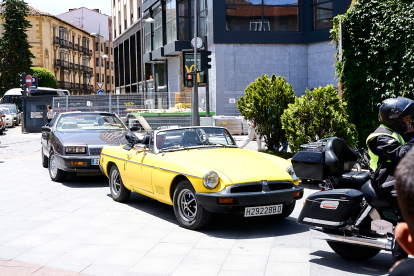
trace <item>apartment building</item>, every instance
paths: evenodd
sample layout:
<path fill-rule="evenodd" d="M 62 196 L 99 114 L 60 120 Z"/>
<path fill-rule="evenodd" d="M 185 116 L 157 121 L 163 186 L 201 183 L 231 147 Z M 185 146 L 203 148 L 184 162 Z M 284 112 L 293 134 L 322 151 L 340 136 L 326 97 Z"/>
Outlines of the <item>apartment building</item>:
<path fill-rule="evenodd" d="M 203 39 L 203 49 L 212 51 L 212 68 L 200 74 L 205 74 L 205 87 L 199 87 L 199 106 L 205 108 L 208 100 L 212 111 L 219 115 L 238 115 L 237 99 L 244 95 L 244 88 L 263 74 L 282 76 L 291 84 L 297 96 L 303 95 L 306 89 L 338 83 L 335 77 L 335 49 L 331 43 L 329 31 L 332 27 L 332 17 L 346 12 L 352 0 L 204 0 L 145 0 L 141 1 L 125 0 L 112 0 L 112 12 L 114 41 L 115 89 L 117 93 L 144 93 L 144 99 L 151 99 L 149 108 L 164 108 L 173 107 L 176 103 L 177 93 L 188 93 L 192 89 L 184 86 L 185 66 L 183 59 L 183 50 L 192 49 L 191 42 L 194 36 L 194 1 L 198 2 L 198 8 L 196 13 L 198 25 L 197 36 Z"/>
<path fill-rule="evenodd" d="M 94 83 L 93 71 L 94 61 L 92 58 L 93 37 L 86 31 L 63 20 L 55 16 L 39 10 L 28 5 L 30 11 L 27 18 L 33 26 L 28 31 L 28 39 L 31 46 L 31 50 L 36 58 L 32 62 L 34 67 L 42 67 L 51 71 L 56 76 L 58 88 L 68 89 L 72 95 L 85 95 L 94 93 L 93 87 L 90 83 Z"/>
<path fill-rule="evenodd" d="M 90 34 L 94 34 L 92 43 L 93 45 L 93 56 L 95 63 L 94 72 L 95 82 L 91 83 L 94 87 L 95 92 L 99 90 L 103 91 L 103 93 L 114 93 L 115 89 L 114 82 L 115 81 L 114 74 L 114 64 L 112 26 L 112 17 L 101 13 L 100 9 L 90 9 L 83 7 L 79 8 L 71 9 L 67 12 L 56 16 L 86 31 Z"/>

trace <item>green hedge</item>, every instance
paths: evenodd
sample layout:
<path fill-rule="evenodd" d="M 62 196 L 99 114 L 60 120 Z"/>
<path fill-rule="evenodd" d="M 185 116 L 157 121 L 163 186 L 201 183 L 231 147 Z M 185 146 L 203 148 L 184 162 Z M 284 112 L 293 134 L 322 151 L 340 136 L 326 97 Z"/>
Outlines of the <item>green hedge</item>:
<path fill-rule="evenodd" d="M 343 15 L 339 15 L 334 18 L 334 27 L 331 31 L 334 43 L 338 47 L 339 20 L 342 20 L 342 39 L 343 59 L 336 62 L 336 69 L 343 92 L 343 99 L 348 103 L 347 107 L 351 122 L 355 123 L 358 133 L 358 140 L 364 145 L 367 136 L 379 125 L 378 118 L 378 108 L 382 100 L 392 97 L 403 96 L 413 99 L 414 76 L 414 2 L 410 0 L 356 0 L 353 6 Z"/>
<path fill-rule="evenodd" d="M 51 71 L 45 68 L 36 67 L 32 67 L 31 69 L 32 71 L 31 75 L 34 76 L 36 76 L 38 79 L 38 86 L 41 87 L 57 88 L 57 83 L 56 78 Z"/>

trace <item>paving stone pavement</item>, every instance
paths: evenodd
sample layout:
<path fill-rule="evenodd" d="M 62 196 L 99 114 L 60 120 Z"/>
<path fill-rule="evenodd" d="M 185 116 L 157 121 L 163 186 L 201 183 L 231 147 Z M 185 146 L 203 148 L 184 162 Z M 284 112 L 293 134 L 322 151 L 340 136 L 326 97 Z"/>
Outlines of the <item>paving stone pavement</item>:
<path fill-rule="evenodd" d="M 106 176 L 80 176 L 70 175 L 64 183 L 51 182 L 47 169 L 42 168 L 40 161 L 40 133 L 22 135 L 19 128 L 10 128 L 0 138 L 0 276 L 31 275 L 93 275 L 104 276 L 123 275 L 127 276 L 144 275 L 214 275 L 224 276 L 233 275 L 299 275 L 303 276 L 324 275 L 385 275 L 392 264 L 390 253 L 382 252 L 367 262 L 355 262 L 344 260 L 333 252 L 325 241 L 312 239 L 307 227 L 295 223 L 303 204 L 299 200 L 291 217 L 278 222 L 269 217 L 244 218 L 242 214 L 216 214 L 208 227 L 199 231 L 186 230 L 178 226 L 171 206 L 163 204 L 135 193 L 127 203 L 121 204 L 111 199 Z M 309 184 L 305 186 L 305 197 L 319 189 L 315 185 Z M 254 150 L 257 142 L 253 141 L 246 147 Z M 241 143 L 245 137 L 236 135 L 237 144 Z"/>

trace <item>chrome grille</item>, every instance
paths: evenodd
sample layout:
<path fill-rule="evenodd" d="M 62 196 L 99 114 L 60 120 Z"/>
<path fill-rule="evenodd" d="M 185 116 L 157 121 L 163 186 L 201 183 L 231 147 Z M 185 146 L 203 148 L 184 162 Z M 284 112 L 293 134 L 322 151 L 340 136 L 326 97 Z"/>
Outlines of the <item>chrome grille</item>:
<path fill-rule="evenodd" d="M 264 192 L 291 189 L 295 187 L 294 183 L 287 181 L 272 181 L 270 182 L 266 182 L 266 184 L 258 182 L 250 183 L 237 184 L 232 186 L 230 186 L 230 193 L 243 193 Z"/>
<path fill-rule="evenodd" d="M 89 155 L 100 155 L 102 148 L 89 148 Z"/>

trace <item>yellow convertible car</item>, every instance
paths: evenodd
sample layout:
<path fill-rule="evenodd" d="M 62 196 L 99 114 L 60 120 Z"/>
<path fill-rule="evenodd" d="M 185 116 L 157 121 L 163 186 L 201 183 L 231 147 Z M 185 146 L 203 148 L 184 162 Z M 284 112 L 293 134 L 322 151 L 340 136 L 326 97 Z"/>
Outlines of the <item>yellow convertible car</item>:
<path fill-rule="evenodd" d="M 295 174 L 289 161 L 267 154 L 238 148 L 233 138 L 226 128 L 216 127 L 188 127 L 158 130 L 140 140 L 132 136 L 126 135 L 129 144 L 122 146 L 105 146 L 101 152 L 100 167 L 102 171 L 109 179 L 110 190 L 114 200 L 121 202 L 128 200 L 132 191 L 136 192 L 173 206 L 175 216 L 181 226 L 190 229 L 199 229 L 207 224 L 212 212 L 244 212 L 244 217 L 271 215 L 278 219 L 285 218 L 291 214 L 295 206 L 295 201 L 303 197 L 303 188 L 298 186 L 299 180 Z"/>

